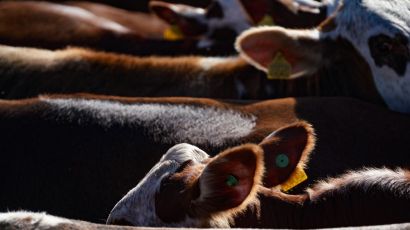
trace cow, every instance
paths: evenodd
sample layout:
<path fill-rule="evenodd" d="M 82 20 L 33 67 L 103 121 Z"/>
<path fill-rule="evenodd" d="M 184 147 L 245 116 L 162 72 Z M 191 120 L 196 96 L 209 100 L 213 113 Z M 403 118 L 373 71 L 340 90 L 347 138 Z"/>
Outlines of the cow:
<path fill-rule="evenodd" d="M 327 16 L 331 14 L 334 2 L 321 2 L 310 0 L 233 0 L 213 0 L 206 9 L 182 4 L 177 4 L 158 1 L 151 1 L 149 4 L 151 11 L 172 25 L 176 26 L 182 34 L 181 38 L 192 38 L 199 38 L 198 48 L 211 47 L 223 43 L 233 44 L 236 37 L 243 31 L 253 26 L 268 24 L 274 24 L 290 28 L 311 28 L 320 24 Z"/>
<path fill-rule="evenodd" d="M 172 147 L 135 187 L 126 194 L 114 207 L 107 220 L 107 224 L 121 224 L 138 226 L 169 227 L 213 227 L 224 228 L 239 227 L 271 229 L 276 228 L 286 229 L 361 226 L 410 222 L 408 210 L 410 203 L 410 169 L 365 169 L 354 171 L 315 183 L 302 194 L 290 195 L 275 188 L 271 189 L 263 186 L 269 181 L 269 185 L 279 185 L 271 182 L 291 177 L 293 171 L 298 167 L 305 167 L 314 143 L 310 127 L 297 124 L 280 130 L 263 140 L 259 145 L 247 144 L 226 150 L 212 158 L 195 146 L 182 144 Z M 284 162 L 282 156 L 288 156 Z"/>
<path fill-rule="evenodd" d="M 409 40 L 410 36 L 410 19 L 408 12 L 410 2 L 401 0 L 382 0 L 378 1 L 364 0 L 344 0 L 337 8 L 336 13 L 315 29 L 309 30 L 291 30 L 278 27 L 264 27 L 252 29 L 245 32 L 237 39 L 236 46 L 243 57 L 259 69 L 269 73 L 272 78 L 295 78 L 299 76 L 320 76 L 323 85 L 327 80 L 322 77 L 327 76 L 334 83 L 326 84 L 327 90 L 344 91 L 361 98 L 385 103 L 390 109 L 406 113 L 410 113 L 410 70 L 409 66 L 410 58 Z"/>
<path fill-rule="evenodd" d="M 6 229 L 11 229 L 15 230 L 22 229 L 59 229 L 63 230 L 67 229 L 74 230 L 121 230 L 125 229 L 130 230 L 140 230 L 146 228 L 136 227 L 130 227 L 98 224 L 77 220 L 64 218 L 52 215 L 43 212 L 13 211 L 15 212 L 0 213 L 0 227 Z M 326 229 L 327 230 L 407 230 L 410 226 L 409 222 L 402 224 L 398 224 L 374 226 L 370 226 L 350 227 Z M 164 230 L 164 228 L 149 228 L 155 230 Z"/>
<path fill-rule="evenodd" d="M 124 98 L 111 96 L 89 95 L 57 95 L 18 100 L 0 100 L 0 174 L 4 175 L 0 192 L 0 211 L 23 209 L 35 211 L 45 211 L 64 217 L 96 222 L 104 221 L 116 202 L 135 185 L 169 148 L 179 143 L 188 143 L 196 146 L 212 156 L 229 148 L 248 143 L 257 144 L 272 133 L 304 120 L 314 127 L 318 141 L 308 166 L 305 171 L 309 178 L 291 191 L 296 192 L 301 191 L 316 180 L 364 167 L 409 167 L 408 142 L 410 134 L 410 118 L 406 115 L 390 111 L 382 107 L 349 98 L 290 98 L 252 102 L 241 101 L 237 102 L 198 98 L 171 97 L 147 98 Z"/>
<path fill-rule="evenodd" d="M 0 6 L 0 43 L 13 46 L 36 47 L 50 49 L 59 49 L 69 46 L 78 46 L 91 48 L 99 50 L 138 55 L 164 55 L 201 53 L 212 54 L 212 51 L 202 51 L 193 49 L 197 41 L 172 41 L 164 40 L 164 32 L 169 28 L 168 24 L 154 15 L 147 13 L 129 11 L 97 3 L 76 1 L 60 3 L 29 1 L 1 1 Z"/>
<path fill-rule="evenodd" d="M 407 41 L 410 37 L 408 25 L 409 15 L 400 11 L 410 3 L 406 1 L 346 1 L 336 11 L 335 15 L 316 29 L 310 30 L 296 30 L 277 27 L 263 27 L 249 30 L 238 38 L 236 46 L 244 60 L 233 58 L 215 58 L 181 57 L 177 59 L 161 58 L 134 58 L 78 49 L 70 49 L 56 52 L 6 47 L 0 47 L 0 93 L 3 98 L 19 98 L 33 96 L 43 93 L 70 93 L 79 92 L 100 93 L 123 96 L 187 96 L 238 99 L 262 99 L 293 96 L 347 96 L 386 106 L 392 110 L 406 113 L 410 112 L 409 88 L 410 71 L 407 67 L 409 62 L 410 53 Z M 351 21 L 352 15 L 356 18 L 363 18 L 362 24 Z M 251 68 L 247 62 L 256 66 Z M 294 79 L 300 75 L 305 78 Z"/>

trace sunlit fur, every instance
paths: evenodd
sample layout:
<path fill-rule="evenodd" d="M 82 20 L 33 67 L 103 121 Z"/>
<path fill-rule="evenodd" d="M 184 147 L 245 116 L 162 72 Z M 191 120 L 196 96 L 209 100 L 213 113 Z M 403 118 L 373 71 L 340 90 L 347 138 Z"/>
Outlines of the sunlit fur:
<path fill-rule="evenodd" d="M 161 159 L 138 184 L 135 188 L 128 192 L 126 196 L 119 201 L 113 209 L 107 220 L 108 224 L 117 218 L 124 219 L 137 226 L 158 226 L 181 227 L 220 227 L 229 228 L 234 216 L 243 211 L 248 206 L 255 203 L 257 190 L 261 182 L 264 171 L 263 156 L 263 152 L 261 148 L 256 145 L 242 146 L 237 148 L 250 148 L 256 158 L 256 167 L 252 189 L 240 206 L 227 211 L 217 212 L 209 216 L 207 214 L 206 200 L 214 195 L 215 191 L 207 189 L 207 181 L 215 179 L 218 176 L 207 170 L 205 165 L 209 164 L 214 161 L 224 161 L 223 157 L 228 154 L 231 154 L 234 149 L 224 152 L 212 159 L 204 152 L 196 147 L 188 144 L 178 144 L 167 151 L 167 152 Z M 201 175 L 200 186 L 201 194 L 199 198 L 195 200 L 196 213 L 203 217 L 192 217 L 186 216 L 184 220 L 176 223 L 165 223 L 157 216 L 155 208 L 155 193 L 159 192 L 160 185 L 162 180 L 169 175 L 175 172 L 180 165 L 187 160 L 192 160 L 194 165 L 204 165 L 205 169 Z M 198 170 L 204 170 L 201 166 Z"/>
<path fill-rule="evenodd" d="M 409 15 L 410 7 L 410 1 L 402 0 L 344 0 L 340 9 L 335 18 L 337 26 L 335 30 L 321 34 L 321 38 L 333 38 L 342 37 L 349 40 L 367 61 L 371 68 L 376 86 L 379 92 L 389 107 L 393 110 L 410 113 L 410 60 L 407 66 L 406 73 L 401 77 L 392 69 L 386 66 L 377 67 L 371 55 L 367 40 L 374 35 L 383 34 L 394 38 L 397 33 L 402 33 L 408 40 L 410 37 L 410 19 Z"/>
<path fill-rule="evenodd" d="M 50 229 L 58 226 L 64 224 L 68 224 L 72 223 L 70 220 L 46 214 L 47 213 L 38 213 L 23 211 L 13 212 L 0 213 L 0 228 L 6 228 L 10 227 L 10 229 L 14 229 L 13 227 L 17 227 L 16 229 Z"/>

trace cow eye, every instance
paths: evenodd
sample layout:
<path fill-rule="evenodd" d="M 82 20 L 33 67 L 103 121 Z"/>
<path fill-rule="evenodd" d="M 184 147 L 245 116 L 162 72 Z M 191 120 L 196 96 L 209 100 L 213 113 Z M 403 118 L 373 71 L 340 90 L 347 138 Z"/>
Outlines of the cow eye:
<path fill-rule="evenodd" d="M 179 173 L 183 171 L 187 166 L 192 165 L 193 161 L 192 160 L 188 160 L 184 162 L 183 162 L 179 168 L 177 169 L 175 173 Z"/>
<path fill-rule="evenodd" d="M 386 55 L 388 54 L 392 51 L 392 47 L 393 47 L 391 43 L 386 41 L 387 42 L 382 42 L 377 44 L 377 48 L 381 55 L 382 54 Z"/>

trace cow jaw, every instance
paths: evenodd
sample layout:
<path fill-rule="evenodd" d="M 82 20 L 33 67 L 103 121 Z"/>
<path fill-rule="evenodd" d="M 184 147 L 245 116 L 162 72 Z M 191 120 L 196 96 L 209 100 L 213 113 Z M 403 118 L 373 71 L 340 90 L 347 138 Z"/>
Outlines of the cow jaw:
<path fill-rule="evenodd" d="M 285 58 L 291 67 L 287 73 L 289 79 L 300 76 L 325 74 L 330 78 L 334 75 L 341 78 L 344 74 L 345 78 L 339 80 L 350 83 L 351 96 L 356 96 L 367 101 L 378 102 L 381 97 L 390 109 L 401 112 L 410 113 L 410 48 L 409 44 L 410 30 L 410 19 L 406 10 L 410 9 L 410 2 L 396 0 L 392 1 L 384 0 L 380 1 L 362 0 L 346 0 L 338 8 L 334 15 L 315 30 L 293 30 L 276 27 L 267 27 L 248 30 L 238 37 L 236 44 L 236 48 L 247 61 L 264 71 L 270 73 L 269 67 L 278 65 L 271 65 L 279 53 Z M 334 46 L 341 43 L 350 43 L 344 46 L 349 50 L 338 49 Z M 332 53 L 328 50 L 337 51 Z"/>
<path fill-rule="evenodd" d="M 337 25 L 334 30 L 326 33 L 322 33 L 322 38 L 331 38 L 342 37 L 350 41 L 367 62 L 370 67 L 373 77 L 374 83 L 379 93 L 389 108 L 396 111 L 410 113 L 410 46 L 408 40 L 410 36 L 410 20 L 408 12 L 410 9 L 410 2 L 397 0 L 382 0 L 378 1 L 366 0 L 355 1 L 351 0 L 345 0 L 335 16 L 334 20 Z M 387 38 L 374 46 L 374 41 L 381 37 Z M 374 50 L 374 47 L 380 47 L 381 51 Z M 403 39 L 398 40 L 399 36 Z"/>
<path fill-rule="evenodd" d="M 231 220 L 236 213 L 241 211 L 256 199 L 256 193 L 262 178 L 264 169 L 263 162 L 263 151 L 259 146 L 250 144 L 230 149 L 211 159 L 201 150 L 191 145 L 185 144 L 179 144 L 170 149 L 136 187 L 117 203 L 107 220 L 108 224 L 124 224 L 140 226 L 199 227 L 229 227 Z"/>

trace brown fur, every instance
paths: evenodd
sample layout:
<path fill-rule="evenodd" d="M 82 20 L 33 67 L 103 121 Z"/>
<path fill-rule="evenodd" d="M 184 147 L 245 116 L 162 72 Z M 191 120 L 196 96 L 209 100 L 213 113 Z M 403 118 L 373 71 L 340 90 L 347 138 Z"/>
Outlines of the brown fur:
<path fill-rule="evenodd" d="M 161 38 L 164 30 L 169 26 L 157 18 L 147 13 L 135 13 L 96 3 L 88 3 L 84 2 L 61 4 L 54 3 L 29 1 L 25 2 L 17 1 L 5 1 L 0 3 L 0 40 L 2 44 L 48 48 L 55 49 L 65 47 L 69 45 L 89 47 L 97 49 L 124 52 L 128 49 L 131 53 L 145 44 L 140 42 L 147 38 L 154 39 Z M 70 12 L 62 12 L 61 7 L 72 6 L 69 9 L 84 13 L 88 16 L 80 17 L 76 13 Z M 109 26 L 114 23 L 123 27 L 119 30 Z"/>
<path fill-rule="evenodd" d="M 373 167 L 409 167 L 408 156 L 408 138 L 410 134 L 410 122 L 408 116 L 389 111 L 382 107 L 347 98 L 289 98 L 256 102 L 246 102 L 224 101 L 201 98 L 129 98 L 83 94 L 85 95 L 43 96 L 44 100 L 35 99 L 13 100 L 0 100 L 1 149 L 5 158 L 1 172 L 8 175 L 9 180 L 3 181 L 3 187 L 19 188 L 20 194 L 15 194 L 14 190 L 3 190 L 1 194 L 2 202 L 10 208 L 34 208 L 48 211 L 55 210 L 55 214 L 73 218 L 79 218 L 96 221 L 107 216 L 109 210 L 158 160 L 174 142 L 168 142 L 145 135 L 146 128 L 141 125 L 136 126 L 132 119 L 118 122 L 122 114 L 113 112 L 112 122 L 100 125 L 99 120 L 92 120 L 87 112 L 68 113 L 52 103 L 46 103 L 44 99 L 53 98 L 93 100 L 113 102 L 125 110 L 130 105 L 137 105 L 143 103 L 167 105 L 187 105 L 224 111 L 228 109 L 246 117 L 251 116 L 255 117 L 255 125 L 248 135 L 231 139 L 218 146 L 191 142 L 213 156 L 227 148 L 247 143 L 259 143 L 271 133 L 290 124 L 304 120 L 308 121 L 315 129 L 317 136 L 317 143 L 306 170 L 308 180 L 295 188 L 295 192 L 302 190 L 317 179 L 340 174 L 349 169 L 357 169 L 364 166 Z M 69 197 L 61 200 L 60 192 L 70 193 Z M 41 194 L 30 193 L 33 189 L 43 191 Z M 31 174 L 21 168 L 30 168 Z M 219 140 L 219 136 L 206 137 Z M 100 111 L 96 108 L 94 112 L 98 115 Z M 73 169 L 69 175 L 66 169 Z M 15 184 L 18 177 L 21 183 Z M 65 160 L 56 161 L 57 157 Z M 80 158 L 85 160 L 78 163 Z M 50 189 L 43 190 L 44 186 Z M 84 206 L 84 202 L 90 205 Z"/>
<path fill-rule="evenodd" d="M 257 71 L 239 58 L 228 58 L 221 61 L 207 70 L 202 67 L 200 61 L 202 57 L 179 57 L 175 58 L 161 57 L 149 57 L 143 58 L 99 52 L 75 48 L 57 51 L 15 48 L 3 46 L 0 50 L 1 55 L 0 60 L 1 85 L 0 92 L 3 98 L 21 98 L 33 96 L 44 93 L 68 93 L 83 92 L 125 96 L 188 96 L 241 99 L 235 86 L 235 81 L 239 81 L 247 88 L 249 93 L 248 97 L 259 98 L 259 80 L 263 73 Z"/>
<path fill-rule="evenodd" d="M 334 178 L 328 179 L 324 182 L 319 182 L 314 186 L 308 190 L 307 194 L 293 195 L 289 195 L 276 190 L 260 189 L 260 209 L 262 214 L 255 223 L 255 213 L 251 214 L 251 211 L 237 218 L 238 221 L 236 227 L 282 228 L 316 228 L 346 226 L 356 226 L 399 223 L 408 222 L 410 218 L 406 211 L 410 202 L 410 180 L 406 179 L 402 176 L 410 172 L 407 170 L 400 170 L 394 171 L 384 169 L 389 175 L 383 175 L 381 171 L 379 177 L 370 178 L 365 174 L 361 174 L 366 171 L 351 172 Z M 381 169 L 368 169 L 368 172 L 376 172 Z"/>
<path fill-rule="evenodd" d="M 323 65 L 314 76 L 292 80 L 268 80 L 265 73 L 257 70 L 239 58 L 230 58 L 222 59 L 208 69 L 204 69 L 200 64 L 201 60 L 213 60 L 190 56 L 174 58 L 160 57 L 149 57 L 141 58 L 74 48 L 56 51 L 50 51 L 35 49 L 14 48 L 5 46 L 0 47 L 0 97 L 10 99 L 31 97 L 46 93 L 75 93 L 82 92 L 124 96 L 185 96 L 236 99 L 261 99 L 294 96 L 349 96 L 380 104 L 384 104 L 374 86 L 368 65 L 346 41 L 340 39 L 335 42 L 328 41 L 322 56 L 331 56 L 334 60 L 325 60 Z M 348 69 L 344 68 L 340 69 L 339 66 L 347 66 L 353 64 L 359 67 Z M 244 86 L 244 92 L 238 91 L 237 84 Z M 307 40 L 305 45 L 313 46 Z"/>

